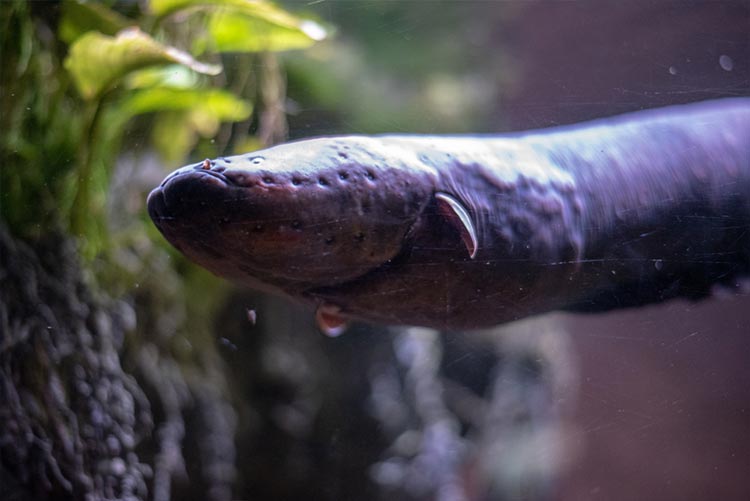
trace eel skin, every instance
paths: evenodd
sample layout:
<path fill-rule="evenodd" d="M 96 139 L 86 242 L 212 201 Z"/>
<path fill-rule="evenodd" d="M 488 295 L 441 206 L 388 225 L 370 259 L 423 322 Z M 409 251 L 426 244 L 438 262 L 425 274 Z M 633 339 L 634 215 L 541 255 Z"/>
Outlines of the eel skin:
<path fill-rule="evenodd" d="M 481 328 L 556 309 L 597 311 L 648 304 L 676 297 L 699 299 L 720 285 L 734 287 L 750 273 L 750 98 L 735 98 L 643 111 L 581 124 L 496 136 L 438 136 L 404 135 L 328 137 L 292 142 L 247 154 L 204 161 L 178 169 L 148 196 L 148 211 L 166 239 L 190 259 L 220 276 L 315 305 L 331 318 L 461 329 Z"/>

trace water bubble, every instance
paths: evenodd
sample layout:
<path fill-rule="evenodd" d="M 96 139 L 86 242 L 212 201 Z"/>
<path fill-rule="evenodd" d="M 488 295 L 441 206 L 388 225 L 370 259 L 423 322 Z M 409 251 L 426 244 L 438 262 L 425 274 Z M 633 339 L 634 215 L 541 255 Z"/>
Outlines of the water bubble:
<path fill-rule="evenodd" d="M 676 67 L 674 66 L 670 66 L 668 70 L 671 75 L 676 75 L 678 72 Z"/>
<path fill-rule="evenodd" d="M 732 71 L 733 69 L 733 62 L 732 58 L 726 55 L 721 55 L 719 59 L 719 64 L 722 69 L 726 71 Z"/>
<path fill-rule="evenodd" d="M 654 262 L 654 266 L 657 271 L 660 271 L 663 267 L 663 261 L 660 259 L 656 259 Z"/>

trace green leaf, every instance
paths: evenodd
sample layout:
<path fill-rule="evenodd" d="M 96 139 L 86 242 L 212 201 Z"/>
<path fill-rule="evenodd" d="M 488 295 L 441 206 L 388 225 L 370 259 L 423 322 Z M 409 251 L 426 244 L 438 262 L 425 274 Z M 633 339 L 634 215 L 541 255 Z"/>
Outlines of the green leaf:
<path fill-rule="evenodd" d="M 125 113 L 132 115 L 160 111 L 190 111 L 199 113 L 207 117 L 211 120 L 226 121 L 237 121 L 247 119 L 252 112 L 252 105 L 248 102 L 240 99 L 229 92 L 219 89 L 186 89 L 166 87 L 156 87 L 140 90 L 134 93 L 124 101 L 121 108 Z"/>
<path fill-rule="evenodd" d="M 187 111 L 173 111 L 159 114 L 155 119 L 152 131 L 152 141 L 162 160 L 169 165 L 181 163 L 195 143 L 197 139 L 195 129 Z"/>
<path fill-rule="evenodd" d="M 154 87 L 187 88 L 195 88 L 199 85 L 199 80 L 195 72 L 184 66 L 174 64 L 166 66 L 154 67 L 147 68 L 130 73 L 127 79 L 127 86 L 132 89 Z"/>
<path fill-rule="evenodd" d="M 199 136 L 206 138 L 214 136 L 218 132 L 221 122 L 245 120 L 252 114 L 252 104 L 240 99 L 227 91 L 213 88 L 207 89 L 185 89 L 169 87 L 156 87 L 138 90 L 122 102 L 119 109 L 122 116 L 131 116 L 144 113 L 159 112 L 155 119 L 152 134 L 153 143 L 164 161 L 171 164 L 181 162 L 195 144 Z"/>
<path fill-rule="evenodd" d="M 65 67 L 71 73 L 79 91 L 84 98 L 91 99 L 99 96 L 119 79 L 131 72 L 149 66 L 176 63 L 186 66 L 197 72 L 212 75 L 218 74 L 221 70 L 220 66 L 201 63 L 188 54 L 173 47 L 161 44 L 137 28 L 122 30 L 115 38 L 96 32 L 90 32 L 77 39 L 65 60 Z"/>
<path fill-rule="evenodd" d="M 139 91 L 126 101 L 124 111 L 131 114 L 160 111 L 155 120 L 152 135 L 153 143 L 166 163 L 173 164 L 183 161 L 187 154 L 195 144 L 199 136 L 206 138 L 214 136 L 218 132 L 221 122 L 243 120 L 249 117 L 252 110 L 250 103 L 246 102 L 223 90 L 217 89 L 195 89 L 153 88 Z"/>
<path fill-rule="evenodd" d="M 150 5 L 152 12 L 158 16 L 163 16 L 168 15 L 178 10 L 189 8 L 214 9 L 229 9 L 255 17 L 264 19 L 275 24 L 293 26 L 299 25 L 302 20 L 290 13 L 270 2 L 266 0 L 217 0 L 213 1 L 205 0 L 151 0 Z"/>
<path fill-rule="evenodd" d="M 204 0 L 151 0 L 151 10 L 158 16 L 168 15 L 179 10 L 193 8 L 212 11 L 209 17 L 209 49 L 221 51 L 242 51 L 246 52 L 286 50 L 306 48 L 328 36 L 326 28 L 314 21 L 298 17 L 265 0 L 219 0 L 211 2 Z M 207 41 L 201 41 L 205 46 Z"/>
<path fill-rule="evenodd" d="M 255 136 L 248 136 L 238 140 L 232 150 L 235 155 L 243 154 L 248 153 L 262 149 L 266 146 L 259 137 Z"/>
<path fill-rule="evenodd" d="M 96 31 L 109 35 L 113 35 L 127 27 L 136 25 L 135 21 L 127 18 L 97 2 L 84 2 L 73 0 L 65 0 L 62 5 L 62 12 L 58 32 L 60 38 L 67 43 L 71 43 L 85 32 Z"/>
<path fill-rule="evenodd" d="M 220 52 L 253 52 L 290 50 L 307 48 L 326 36 L 326 31 L 319 25 L 311 21 L 303 21 L 296 25 L 280 24 L 267 19 L 229 10 L 221 10 L 209 14 L 208 31 L 209 39 L 207 43 L 209 49 Z"/>
<path fill-rule="evenodd" d="M 212 2 L 203 1 L 203 2 L 188 0 L 150 0 L 149 5 L 150 11 L 157 16 L 165 16 L 182 9 L 198 6 L 204 6 L 209 4 Z"/>

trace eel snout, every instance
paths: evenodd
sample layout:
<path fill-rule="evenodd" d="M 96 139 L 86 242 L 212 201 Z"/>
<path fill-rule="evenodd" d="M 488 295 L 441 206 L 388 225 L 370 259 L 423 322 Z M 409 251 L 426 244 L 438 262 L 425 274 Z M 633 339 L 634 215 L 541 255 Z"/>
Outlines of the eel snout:
<path fill-rule="evenodd" d="M 221 230 L 232 210 L 230 201 L 233 189 L 232 185 L 220 171 L 204 170 L 200 164 L 182 168 L 169 175 L 159 186 L 152 190 L 147 199 L 148 212 L 155 225 L 168 241 L 190 259 L 222 276 L 228 276 L 225 247 L 226 242 Z"/>

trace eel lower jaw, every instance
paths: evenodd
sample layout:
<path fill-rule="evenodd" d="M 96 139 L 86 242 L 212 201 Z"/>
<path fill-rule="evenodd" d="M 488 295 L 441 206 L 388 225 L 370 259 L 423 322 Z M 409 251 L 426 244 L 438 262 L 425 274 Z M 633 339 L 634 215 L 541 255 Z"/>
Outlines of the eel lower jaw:
<path fill-rule="evenodd" d="M 289 295 L 300 297 L 307 302 L 312 302 L 319 306 L 329 306 L 337 308 L 336 314 L 345 317 L 359 317 L 350 312 L 347 307 L 347 303 L 351 300 L 352 296 L 349 292 L 352 288 L 356 288 L 356 284 L 373 280 L 384 274 L 391 272 L 396 268 L 409 259 L 409 246 L 404 246 L 401 250 L 395 257 L 372 268 L 366 272 L 356 277 L 338 283 L 323 285 L 319 285 L 305 289 L 299 294 L 295 294 L 285 291 Z M 373 295 L 373 301 L 377 300 Z"/>

